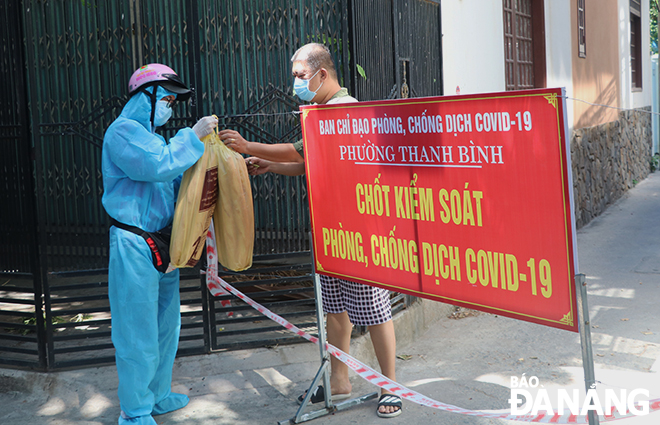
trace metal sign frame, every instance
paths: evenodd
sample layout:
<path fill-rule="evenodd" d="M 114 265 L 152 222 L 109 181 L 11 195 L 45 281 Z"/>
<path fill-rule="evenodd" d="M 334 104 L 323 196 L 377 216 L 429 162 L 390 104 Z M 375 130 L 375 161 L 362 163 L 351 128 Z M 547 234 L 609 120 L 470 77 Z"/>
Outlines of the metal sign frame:
<path fill-rule="evenodd" d="M 326 348 L 326 341 L 325 320 L 322 308 L 320 277 L 316 272 L 313 266 L 312 271 L 316 304 L 317 325 L 321 365 L 312 381 L 302 402 L 294 417 L 278 422 L 278 425 L 283 425 L 296 424 L 308 421 L 361 404 L 378 396 L 378 392 L 372 392 L 360 397 L 354 398 L 335 404 L 331 400 L 332 395 L 330 389 L 330 356 Z M 313 392 L 321 382 L 325 389 L 324 394 L 325 395 L 324 408 L 306 413 L 304 412 L 309 404 Z M 311 248 L 312 265 L 314 263 L 314 255 L 313 248 Z"/>

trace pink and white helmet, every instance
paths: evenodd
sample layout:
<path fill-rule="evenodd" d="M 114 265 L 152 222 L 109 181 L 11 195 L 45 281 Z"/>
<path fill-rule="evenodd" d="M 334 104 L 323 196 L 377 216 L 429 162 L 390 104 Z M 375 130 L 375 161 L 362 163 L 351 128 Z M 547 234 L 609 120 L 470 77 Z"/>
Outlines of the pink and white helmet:
<path fill-rule="evenodd" d="M 190 97 L 191 91 L 174 71 L 169 67 L 165 65 L 156 63 L 152 63 L 143 66 L 133 73 L 129 81 L 129 96 L 132 96 L 141 90 L 151 86 L 158 85 L 172 92 L 177 94 L 177 100 L 184 101 Z"/>

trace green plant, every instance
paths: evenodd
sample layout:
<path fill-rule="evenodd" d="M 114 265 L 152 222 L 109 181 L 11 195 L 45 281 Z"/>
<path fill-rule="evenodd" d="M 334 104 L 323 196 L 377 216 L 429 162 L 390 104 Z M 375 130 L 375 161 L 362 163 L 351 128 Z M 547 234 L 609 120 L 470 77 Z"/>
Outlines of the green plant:
<path fill-rule="evenodd" d="M 63 323 L 66 321 L 64 319 L 58 316 L 52 316 L 51 318 L 51 322 L 53 325 L 61 323 Z M 23 320 L 23 324 L 26 325 L 30 325 L 35 326 L 36 324 L 36 317 L 31 317 Z M 24 329 L 20 332 L 24 335 L 28 334 L 29 333 L 33 331 L 29 329 Z M 46 328 L 46 316 L 44 312 L 44 328 Z"/>
<path fill-rule="evenodd" d="M 651 0 L 649 5 L 650 13 L 650 20 L 649 18 L 650 27 L 651 54 L 658 54 L 658 19 L 659 11 L 658 0 Z"/>
<path fill-rule="evenodd" d="M 660 153 L 656 153 L 651 157 L 650 162 L 650 172 L 654 172 L 660 168 Z"/>
<path fill-rule="evenodd" d="M 358 64 L 356 64 L 357 70 L 360 76 L 362 76 L 365 80 L 367 79 L 365 69 L 364 71 L 363 67 Z"/>

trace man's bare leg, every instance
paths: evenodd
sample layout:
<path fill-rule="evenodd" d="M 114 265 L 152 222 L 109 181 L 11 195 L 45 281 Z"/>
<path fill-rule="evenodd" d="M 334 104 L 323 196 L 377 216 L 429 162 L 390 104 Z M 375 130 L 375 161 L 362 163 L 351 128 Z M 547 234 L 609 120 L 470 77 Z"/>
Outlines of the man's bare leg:
<path fill-rule="evenodd" d="M 395 364 L 396 358 L 396 341 L 394 328 L 392 319 L 386 322 L 381 324 L 368 327 L 376 356 L 379 363 L 382 374 L 396 382 Z M 378 410 L 382 413 L 391 413 L 399 408 L 391 406 L 381 406 Z M 391 392 L 381 389 L 381 395 L 390 393 Z"/>
<path fill-rule="evenodd" d="M 339 313 L 327 313 L 327 338 L 328 342 L 343 351 L 349 353 L 352 328 L 352 324 L 349 319 L 347 312 Z M 330 381 L 332 394 L 347 394 L 351 392 L 352 386 L 349 380 L 348 367 L 343 363 L 333 356 L 330 356 L 331 360 L 331 369 L 332 369 Z"/>

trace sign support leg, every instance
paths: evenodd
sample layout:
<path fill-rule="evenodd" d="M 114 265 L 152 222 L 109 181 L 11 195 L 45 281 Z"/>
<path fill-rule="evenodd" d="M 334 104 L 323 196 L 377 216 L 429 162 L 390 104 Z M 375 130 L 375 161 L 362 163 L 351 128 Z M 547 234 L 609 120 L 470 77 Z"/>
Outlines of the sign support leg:
<path fill-rule="evenodd" d="M 278 425 L 285 425 L 296 424 L 304 422 L 361 404 L 371 399 L 378 397 L 378 392 L 372 392 L 360 397 L 347 400 L 337 404 L 333 404 L 331 397 L 330 380 L 330 355 L 326 348 L 326 339 L 325 320 L 322 307 L 320 277 L 316 274 L 315 269 L 313 246 L 313 242 L 310 234 L 310 251 L 312 263 L 312 275 L 314 287 L 318 334 L 321 365 L 302 402 L 294 417 L 290 419 L 278 422 Z M 321 382 L 324 388 L 325 402 L 325 408 L 318 410 L 305 413 L 303 412 L 308 405 L 313 392 Z"/>
<path fill-rule="evenodd" d="M 585 385 L 587 391 L 592 388 L 596 389 L 596 384 L 594 368 L 594 363 L 590 327 L 590 322 L 587 298 L 586 278 L 584 274 L 578 274 L 575 277 L 579 319 L 579 331 L 581 343 Z M 588 413 L 589 425 L 599 425 L 599 418 L 595 411 L 591 410 Z"/>

